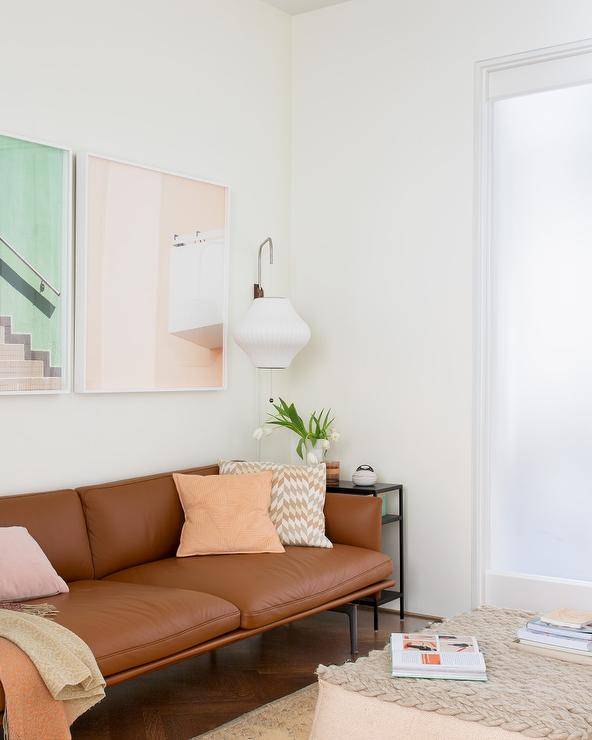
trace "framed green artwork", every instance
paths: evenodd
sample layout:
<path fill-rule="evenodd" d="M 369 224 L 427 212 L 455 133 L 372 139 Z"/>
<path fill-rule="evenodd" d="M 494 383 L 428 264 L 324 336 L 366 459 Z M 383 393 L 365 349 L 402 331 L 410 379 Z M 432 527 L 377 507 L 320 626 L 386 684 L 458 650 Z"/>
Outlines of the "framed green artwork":
<path fill-rule="evenodd" d="M 0 133 L 0 393 L 6 394 L 66 392 L 70 390 L 71 338 L 71 298 L 72 180 L 72 153 L 68 150 Z"/>

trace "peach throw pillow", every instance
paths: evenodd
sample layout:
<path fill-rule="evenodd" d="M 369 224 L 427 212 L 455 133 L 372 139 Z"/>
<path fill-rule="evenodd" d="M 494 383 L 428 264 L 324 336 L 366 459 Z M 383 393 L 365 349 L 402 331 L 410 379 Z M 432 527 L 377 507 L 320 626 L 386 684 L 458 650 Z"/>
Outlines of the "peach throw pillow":
<path fill-rule="evenodd" d="M 185 515 L 177 557 L 215 554 L 285 552 L 269 514 L 271 491 L 272 473 L 267 471 L 258 474 L 201 476 L 174 473 L 173 476 Z"/>

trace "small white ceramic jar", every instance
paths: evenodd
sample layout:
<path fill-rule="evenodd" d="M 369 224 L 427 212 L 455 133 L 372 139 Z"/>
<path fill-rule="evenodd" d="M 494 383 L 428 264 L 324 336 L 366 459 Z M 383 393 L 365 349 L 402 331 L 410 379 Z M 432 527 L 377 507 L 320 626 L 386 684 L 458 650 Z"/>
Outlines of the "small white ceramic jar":
<path fill-rule="evenodd" d="M 360 465 L 352 475 L 352 482 L 358 486 L 370 486 L 377 482 L 377 474 L 370 465 Z"/>

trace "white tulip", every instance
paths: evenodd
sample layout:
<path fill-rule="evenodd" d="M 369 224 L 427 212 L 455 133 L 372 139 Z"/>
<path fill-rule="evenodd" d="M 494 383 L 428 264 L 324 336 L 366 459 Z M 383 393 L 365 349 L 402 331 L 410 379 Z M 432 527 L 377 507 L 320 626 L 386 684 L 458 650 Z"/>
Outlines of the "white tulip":
<path fill-rule="evenodd" d="M 254 439 L 258 441 L 262 439 L 264 433 L 263 428 L 259 427 L 254 430 L 253 435 L 252 435 Z"/>
<path fill-rule="evenodd" d="M 320 463 L 315 453 L 311 452 L 308 452 L 307 456 L 307 460 L 308 464 L 313 465 Z"/>
<path fill-rule="evenodd" d="M 327 439 L 322 439 L 321 442 L 321 446 L 324 451 L 328 450 L 330 447 L 330 441 Z"/>
<path fill-rule="evenodd" d="M 340 433 L 334 430 L 332 430 L 329 435 L 329 440 L 333 442 L 335 442 L 339 441 L 340 437 Z"/>

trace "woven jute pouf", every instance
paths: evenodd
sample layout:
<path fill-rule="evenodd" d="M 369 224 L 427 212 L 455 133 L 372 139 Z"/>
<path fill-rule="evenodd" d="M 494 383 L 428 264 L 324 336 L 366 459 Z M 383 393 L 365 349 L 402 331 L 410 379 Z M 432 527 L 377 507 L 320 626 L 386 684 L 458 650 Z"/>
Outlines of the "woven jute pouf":
<path fill-rule="evenodd" d="M 522 611 L 483 607 L 433 626 L 423 632 L 476 636 L 486 661 L 488 679 L 487 683 L 438 680 L 391 678 L 390 646 L 381 651 L 374 651 L 366 658 L 340 666 L 319 666 L 317 672 L 321 680 L 349 691 L 426 712 L 434 712 L 470 722 L 522 734 L 527 737 L 554 740 L 592 740 L 592 668 L 568 663 L 519 651 L 512 646 L 517 628 L 534 615 Z"/>

